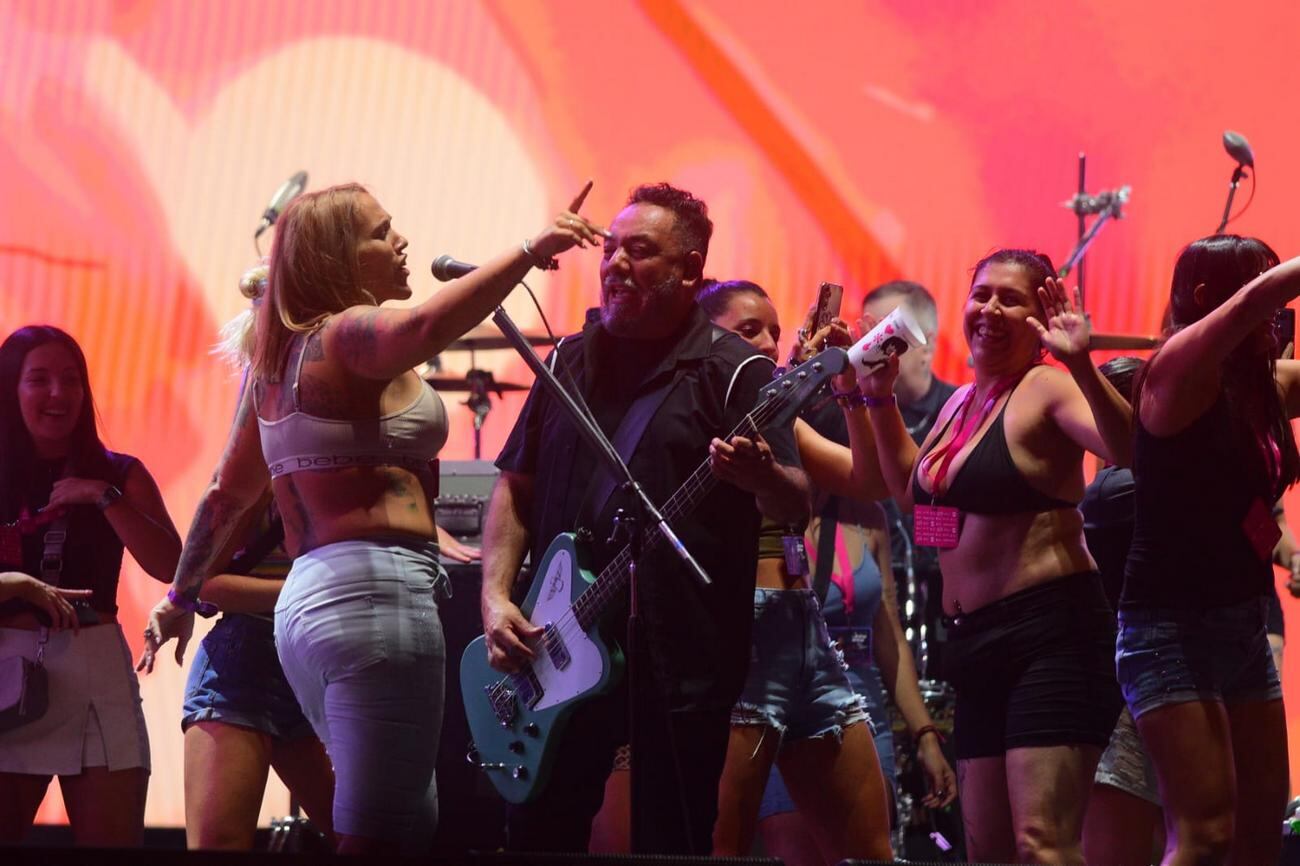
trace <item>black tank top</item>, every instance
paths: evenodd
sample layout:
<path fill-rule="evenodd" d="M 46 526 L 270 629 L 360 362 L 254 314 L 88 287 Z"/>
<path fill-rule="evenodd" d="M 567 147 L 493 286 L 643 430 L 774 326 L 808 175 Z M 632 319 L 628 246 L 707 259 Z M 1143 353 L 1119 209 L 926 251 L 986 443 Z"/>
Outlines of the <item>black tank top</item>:
<path fill-rule="evenodd" d="M 59 585 L 66 589 L 92 589 L 91 606 L 96 610 L 117 613 L 117 590 L 124 550 L 123 544 L 102 512 L 93 505 L 77 505 L 69 508 L 67 536 L 63 553 L 63 565 Z M 39 578 L 44 544 L 44 529 L 23 537 L 23 572 Z M 34 510 L 47 502 L 54 483 L 62 475 L 62 461 L 43 462 L 38 476 L 42 479 L 29 506 Z M 121 489 L 125 487 L 127 474 L 138 459 L 129 455 L 107 451 L 108 469 L 103 479 Z M 6 615 L 22 611 L 36 611 L 43 622 L 46 615 L 34 606 L 20 599 L 11 599 L 0 604 L 0 614 Z"/>
<path fill-rule="evenodd" d="M 1256 499 L 1267 509 L 1275 499 L 1264 458 L 1252 432 L 1232 414 L 1222 393 L 1211 408 L 1185 429 L 1169 437 L 1155 437 L 1137 420 L 1135 460 L 1136 508 L 1134 534 L 1126 566 L 1121 608 L 1175 607 L 1200 609 L 1230 605 L 1268 594 L 1273 579 L 1270 561 L 1257 555 L 1241 524 Z"/>

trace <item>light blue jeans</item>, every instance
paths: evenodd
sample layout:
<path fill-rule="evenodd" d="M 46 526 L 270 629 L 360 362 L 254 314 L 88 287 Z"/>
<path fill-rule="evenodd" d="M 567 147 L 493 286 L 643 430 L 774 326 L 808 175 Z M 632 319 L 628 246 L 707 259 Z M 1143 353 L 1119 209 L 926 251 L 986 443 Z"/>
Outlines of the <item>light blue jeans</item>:
<path fill-rule="evenodd" d="M 434 770 L 442 722 L 446 649 L 435 594 L 446 587 L 446 574 L 438 563 L 436 543 L 391 537 L 333 543 L 296 558 L 275 609 L 275 639 L 282 667 L 303 710 L 328 752 L 335 769 L 334 828 L 341 834 L 400 841 L 405 852 L 417 853 L 428 848 L 438 819 Z"/>

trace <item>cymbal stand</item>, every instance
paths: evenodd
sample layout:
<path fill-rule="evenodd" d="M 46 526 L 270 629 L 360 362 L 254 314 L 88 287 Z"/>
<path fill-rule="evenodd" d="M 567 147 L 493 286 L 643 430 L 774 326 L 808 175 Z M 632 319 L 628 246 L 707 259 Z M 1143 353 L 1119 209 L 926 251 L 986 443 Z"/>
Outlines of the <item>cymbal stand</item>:
<path fill-rule="evenodd" d="M 464 375 L 470 386 L 470 395 L 464 404 L 474 412 L 473 428 L 474 432 L 474 460 L 481 460 L 481 431 L 486 418 L 491 409 L 490 390 L 496 390 L 498 396 L 501 396 L 501 391 L 496 385 L 491 371 L 471 369 Z"/>

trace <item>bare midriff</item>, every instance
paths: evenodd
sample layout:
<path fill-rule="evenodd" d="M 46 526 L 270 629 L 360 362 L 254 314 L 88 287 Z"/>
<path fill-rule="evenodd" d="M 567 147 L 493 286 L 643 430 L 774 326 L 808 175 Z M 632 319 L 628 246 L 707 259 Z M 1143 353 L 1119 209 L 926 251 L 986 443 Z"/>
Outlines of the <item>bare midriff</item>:
<path fill-rule="evenodd" d="M 303 470 L 274 479 L 271 485 L 285 526 L 286 548 L 294 557 L 327 544 L 376 537 L 407 536 L 424 541 L 434 539 L 436 531 L 431 506 L 437 479 L 396 466 L 379 465 L 333 469 Z M 308 363 L 304 371 L 304 411 L 328 418 L 363 420 L 392 415 L 411 405 L 425 386 L 413 370 L 381 386 L 353 379 L 345 384 L 330 378 L 327 364 Z M 273 406 L 284 403 L 283 384 L 269 385 L 263 406 Z M 327 412 L 324 405 L 312 405 L 312 398 L 329 404 Z M 318 372 L 326 375 L 313 378 L 307 374 Z"/>
<path fill-rule="evenodd" d="M 759 559 L 756 576 L 756 588 L 782 590 L 789 590 L 808 589 L 810 585 L 807 576 L 791 575 L 786 568 L 784 558 L 780 557 Z"/>
<path fill-rule="evenodd" d="M 940 551 L 939 560 L 944 579 L 944 612 L 950 616 L 968 613 L 1014 593 L 1072 574 L 1094 569 L 1095 565 L 1084 544 L 1082 514 L 1075 508 L 1060 508 L 1051 511 L 996 515 L 964 514 L 958 547 Z"/>
<path fill-rule="evenodd" d="M 302 471 L 273 481 L 273 490 L 285 525 L 286 549 L 297 556 L 324 545 L 345 541 L 387 536 L 409 536 L 418 540 L 432 540 L 436 532 L 429 502 L 431 492 L 416 474 L 394 465 L 343 469 Z"/>

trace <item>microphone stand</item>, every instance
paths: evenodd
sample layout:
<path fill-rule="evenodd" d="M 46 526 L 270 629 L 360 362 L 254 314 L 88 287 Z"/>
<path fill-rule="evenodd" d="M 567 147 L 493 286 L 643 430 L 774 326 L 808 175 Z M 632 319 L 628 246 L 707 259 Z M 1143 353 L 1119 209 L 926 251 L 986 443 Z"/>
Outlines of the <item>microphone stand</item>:
<path fill-rule="evenodd" d="M 632 749 L 630 813 L 632 817 L 631 848 L 634 853 L 644 851 L 647 841 L 638 829 L 642 798 L 638 784 L 638 760 L 645 760 L 645 750 L 637 757 L 636 734 L 643 726 L 637 722 L 637 678 L 640 674 L 639 656 L 647 644 L 641 628 L 638 595 L 639 566 L 643 537 L 640 527 L 647 524 L 655 527 L 677 554 L 693 577 L 704 587 L 713 582 L 673 531 L 602 431 L 579 405 L 540 358 L 503 308 L 498 305 L 492 319 L 506 338 L 533 371 L 538 381 L 569 415 L 579 433 L 613 475 L 623 478 L 622 489 L 632 494 L 642 517 L 641 521 L 619 509 L 615 518 L 614 537 L 626 536 L 629 540 L 629 609 L 627 646 L 625 652 L 628 685 L 627 708 L 629 738 Z M 673 735 L 670 715 L 665 708 L 663 723 L 671 744 Z M 683 799 L 680 804 L 688 835 L 690 818 Z M 681 779 L 678 773 L 678 787 L 681 794 Z"/>
<path fill-rule="evenodd" d="M 1123 218 L 1122 208 L 1128 197 L 1128 186 L 1111 195 L 1105 200 L 1098 217 L 1089 229 L 1077 242 L 1074 248 L 1058 271 L 1058 278 L 1065 278 L 1075 266 L 1080 263 L 1084 255 L 1103 227 L 1112 218 Z M 1085 212 L 1081 204 L 1074 207 L 1081 221 Z"/>
<path fill-rule="evenodd" d="M 537 379 L 570 416 L 578 431 L 612 473 L 623 478 L 621 488 L 632 494 L 650 520 L 650 525 L 657 529 L 701 585 L 708 586 L 713 582 L 676 535 L 653 502 L 634 478 L 623 461 L 604 434 L 576 402 L 536 353 L 521 332 L 502 307 L 497 307 L 492 318 L 504 335 L 533 371 Z"/>
<path fill-rule="evenodd" d="M 1086 155 L 1083 151 L 1078 154 L 1078 189 L 1077 195 L 1080 200 L 1086 196 Z M 1077 265 L 1076 282 L 1081 302 L 1086 310 L 1086 299 L 1084 285 L 1085 272 L 1084 267 L 1084 262 L 1081 257 Z M 1076 245 L 1081 245 L 1086 232 L 1086 220 L 1081 208 L 1076 210 L 1077 224 Z"/>
<path fill-rule="evenodd" d="M 917 668 L 918 679 L 923 680 L 927 678 L 929 657 L 927 616 L 928 599 L 921 596 L 920 588 L 916 580 L 915 565 L 915 549 L 901 514 L 895 520 L 893 528 L 904 542 L 904 559 L 905 589 L 910 609 L 906 611 L 906 618 L 913 633 L 909 637 Z"/>
<path fill-rule="evenodd" d="M 1222 234 L 1229 220 L 1230 211 L 1239 184 L 1245 173 L 1246 166 L 1242 163 L 1238 163 L 1230 179 L 1229 190 L 1221 220 L 1213 234 Z"/>

